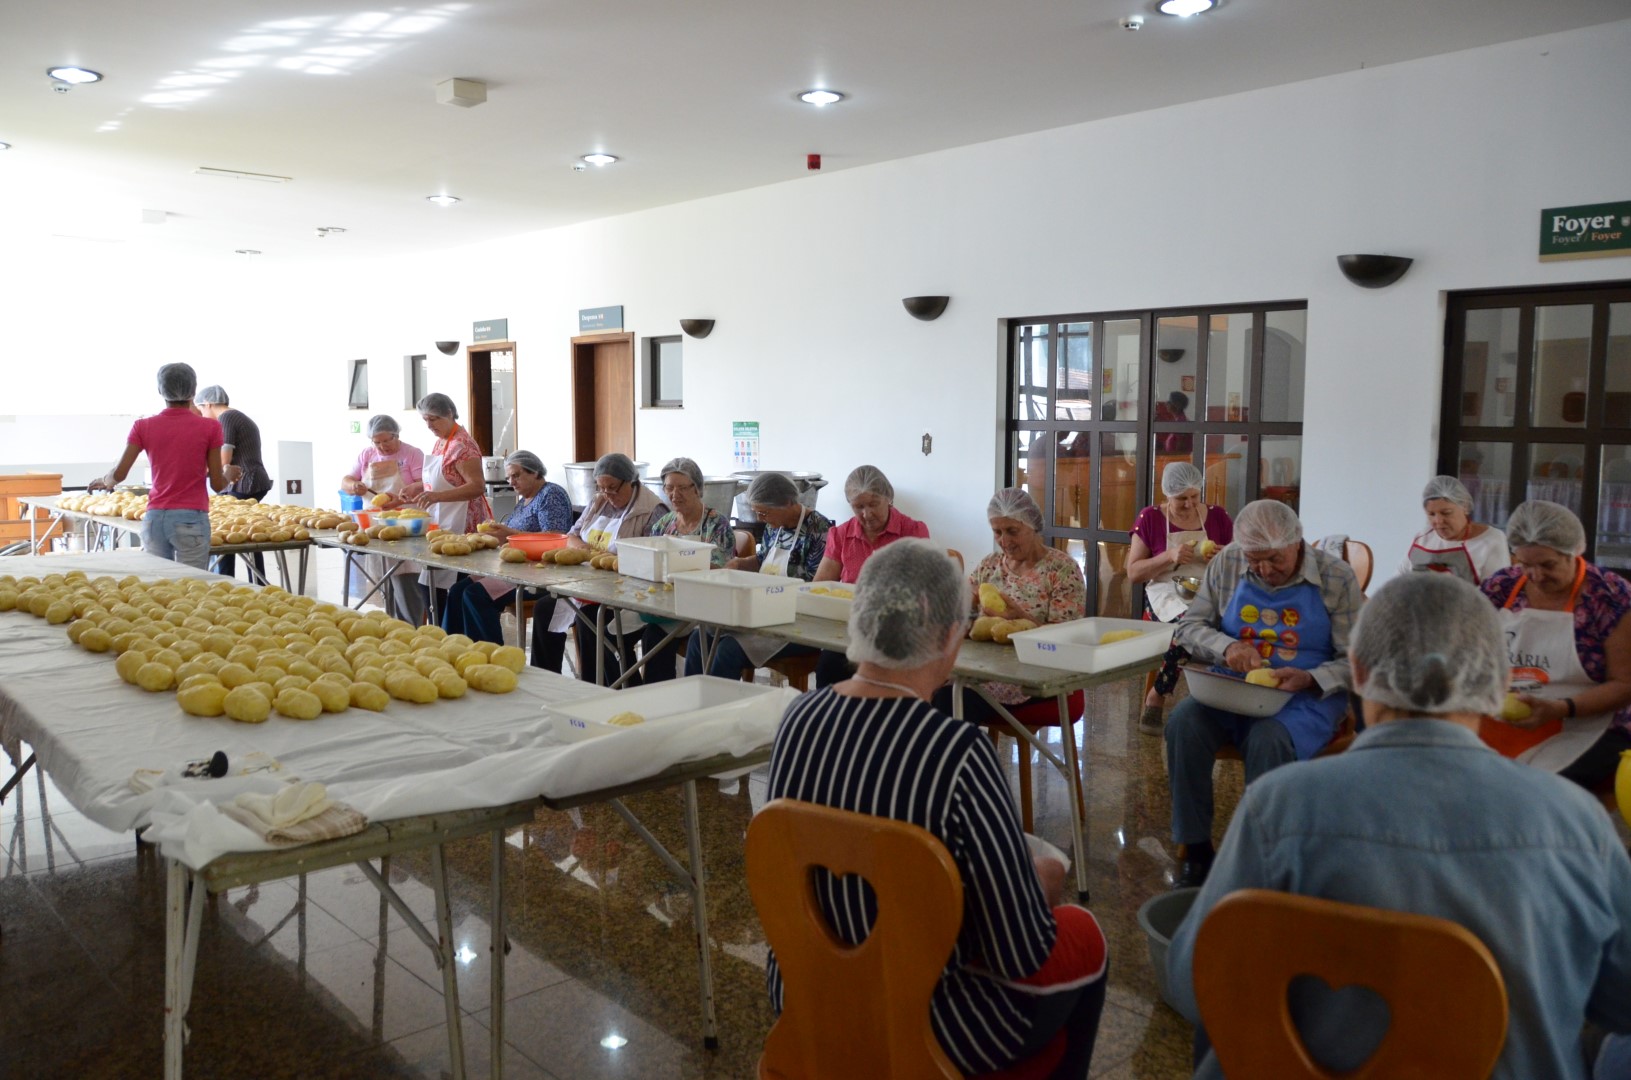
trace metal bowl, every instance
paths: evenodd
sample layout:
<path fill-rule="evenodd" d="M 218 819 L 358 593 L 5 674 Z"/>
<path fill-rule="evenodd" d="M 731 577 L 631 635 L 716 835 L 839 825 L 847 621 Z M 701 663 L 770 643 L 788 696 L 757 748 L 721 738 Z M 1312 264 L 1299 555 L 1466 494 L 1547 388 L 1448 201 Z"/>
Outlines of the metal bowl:
<path fill-rule="evenodd" d="M 1197 594 L 1201 583 L 1201 578 L 1197 576 L 1182 576 L 1174 579 L 1174 583 L 1179 596 L 1186 601 L 1192 601 Z"/>
<path fill-rule="evenodd" d="M 704 486 L 701 494 L 704 505 L 727 519 L 731 516 L 733 502 L 739 491 L 745 489 L 747 482 L 734 476 L 710 476 L 704 478 Z M 667 504 L 668 500 L 662 488 L 662 481 L 660 477 L 646 477 L 643 481 L 644 485 L 656 495 L 659 500 Z"/>
<path fill-rule="evenodd" d="M 1186 666 L 1184 670 L 1190 694 L 1200 703 L 1223 711 L 1259 718 L 1276 715 L 1292 698 L 1291 692 L 1272 687 L 1246 683 L 1243 677 L 1232 672 L 1223 672 L 1199 666 Z"/>

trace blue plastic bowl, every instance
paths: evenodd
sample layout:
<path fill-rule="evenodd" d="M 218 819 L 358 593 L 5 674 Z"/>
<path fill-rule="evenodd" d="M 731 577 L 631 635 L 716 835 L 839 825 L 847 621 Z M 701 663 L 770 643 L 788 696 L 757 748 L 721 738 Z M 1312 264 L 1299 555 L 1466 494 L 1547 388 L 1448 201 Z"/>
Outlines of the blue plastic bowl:
<path fill-rule="evenodd" d="M 365 509 L 363 496 L 347 494 L 343 491 L 339 493 L 341 511 L 348 513 Z"/>

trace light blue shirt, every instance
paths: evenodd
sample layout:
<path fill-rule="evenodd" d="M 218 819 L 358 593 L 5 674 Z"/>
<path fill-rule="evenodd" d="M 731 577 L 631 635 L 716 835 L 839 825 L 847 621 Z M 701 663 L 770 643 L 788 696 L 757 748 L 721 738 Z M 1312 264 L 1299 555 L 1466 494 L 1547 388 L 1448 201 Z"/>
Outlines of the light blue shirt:
<path fill-rule="evenodd" d="M 1584 1077 L 1579 1034 L 1586 1018 L 1614 1031 L 1631 1031 L 1631 861 L 1603 807 L 1575 784 L 1498 756 L 1465 727 L 1433 719 L 1408 719 L 1377 724 L 1361 734 L 1345 754 L 1272 771 L 1247 789 L 1197 903 L 1175 936 L 1169 954 L 1169 985 L 1183 1015 L 1198 1023 L 1191 973 L 1196 930 L 1211 908 L 1230 891 L 1256 887 L 1447 918 L 1467 928 L 1492 951 L 1505 982 L 1510 1004 L 1509 1031 L 1494 1076 L 1518 1080 Z M 1305 1003 L 1294 1003 L 1312 1054 L 1330 1064 L 1356 1064 L 1349 1042 L 1375 1046 L 1377 1029 L 1352 1015 L 1323 1025 Z M 1215 1057 L 1209 1055 L 1195 1076 L 1221 1076 Z"/>

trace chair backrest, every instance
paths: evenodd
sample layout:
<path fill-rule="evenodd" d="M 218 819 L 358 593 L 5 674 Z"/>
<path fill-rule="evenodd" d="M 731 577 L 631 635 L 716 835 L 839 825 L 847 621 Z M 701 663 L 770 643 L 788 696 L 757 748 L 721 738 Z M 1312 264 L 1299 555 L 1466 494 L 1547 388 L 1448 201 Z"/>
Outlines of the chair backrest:
<path fill-rule="evenodd" d="M 1366 592 L 1373 573 L 1374 565 L 1373 552 L 1368 545 L 1360 541 L 1348 539 L 1344 546 L 1343 558 L 1354 571 L 1362 594 Z"/>
<path fill-rule="evenodd" d="M 930 1001 L 959 933 L 962 916 L 962 886 L 958 869 L 944 846 L 931 833 L 907 823 L 778 798 L 753 817 L 746 837 L 748 886 L 783 979 L 783 1011 L 767 1036 L 759 1076 L 845 1079 L 880 1076 L 910 1080 L 962 1076 L 940 1047 L 930 1023 Z M 818 866 L 838 875 L 860 874 L 876 894 L 877 914 L 871 934 L 858 946 L 843 942 L 828 925 L 813 887 Z"/>
<path fill-rule="evenodd" d="M 756 547 L 753 535 L 749 530 L 741 529 L 733 529 L 734 556 L 738 558 L 745 558 L 753 555 Z"/>
<path fill-rule="evenodd" d="M 1447 920 L 1252 888 L 1231 893 L 1216 905 L 1198 932 L 1193 961 L 1194 987 L 1202 1019 L 1220 1065 L 1227 1075 L 1332 1080 L 1338 1075 L 1321 1069 L 1309 1058 L 1290 1016 L 1287 991 L 1294 976 L 1317 975 L 1332 987 L 1365 986 L 1380 994 L 1390 1009 L 1391 1024 L 1373 1056 L 1347 1077 L 1487 1078 L 1498 1060 L 1507 1031 L 1508 1005 L 1504 982 L 1489 950 L 1468 930 Z"/>

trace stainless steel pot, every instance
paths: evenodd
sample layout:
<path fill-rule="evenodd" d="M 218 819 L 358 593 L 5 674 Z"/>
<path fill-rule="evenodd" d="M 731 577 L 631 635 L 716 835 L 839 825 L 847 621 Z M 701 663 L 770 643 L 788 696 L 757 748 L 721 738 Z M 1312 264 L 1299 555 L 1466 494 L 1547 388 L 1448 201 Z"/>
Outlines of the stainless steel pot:
<path fill-rule="evenodd" d="M 753 479 L 767 472 L 779 472 L 792 480 L 799 493 L 798 498 L 799 503 L 810 509 L 815 509 L 819 492 L 828 483 L 819 472 L 780 470 L 735 471 L 732 476 L 743 481 L 742 491 L 735 498 L 735 518 L 744 521 L 753 521 L 753 514 L 745 495 L 746 489 Z"/>
<path fill-rule="evenodd" d="M 505 458 L 497 456 L 488 456 L 482 458 L 484 478 L 487 482 L 497 483 L 506 481 Z"/>
<path fill-rule="evenodd" d="M 594 481 L 594 469 L 597 461 L 565 463 L 562 468 L 563 473 L 562 484 L 568 494 L 574 508 L 582 509 L 588 506 L 594 499 L 596 492 Z M 642 461 L 633 462 L 639 476 L 644 477 L 649 463 Z"/>
<path fill-rule="evenodd" d="M 728 519 L 732 514 L 732 505 L 737 493 L 745 488 L 747 482 L 732 476 L 713 476 L 704 478 L 702 500 L 706 506 Z M 660 477 L 645 477 L 642 483 L 667 505 L 668 501 L 662 489 L 662 481 Z"/>

